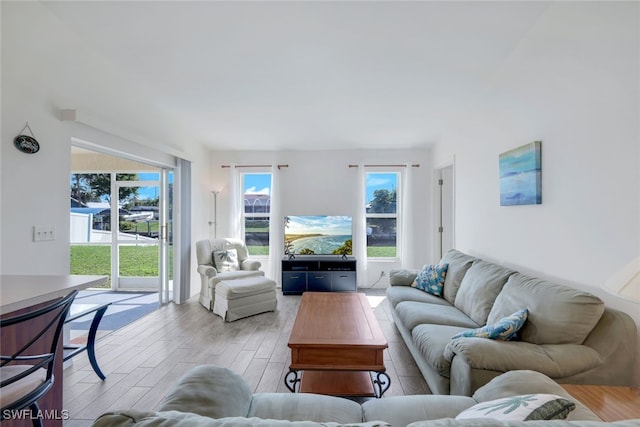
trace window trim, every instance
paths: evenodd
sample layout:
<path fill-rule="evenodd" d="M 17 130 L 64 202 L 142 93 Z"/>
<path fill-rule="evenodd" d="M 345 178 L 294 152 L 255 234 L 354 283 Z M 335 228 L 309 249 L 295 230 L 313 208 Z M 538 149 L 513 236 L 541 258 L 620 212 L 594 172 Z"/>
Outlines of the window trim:
<path fill-rule="evenodd" d="M 246 232 L 246 222 L 247 218 L 259 218 L 268 217 L 269 224 L 272 219 L 271 214 L 271 203 L 269 203 L 269 212 L 253 212 L 249 213 L 245 212 L 245 189 L 245 177 L 248 175 L 269 175 L 270 179 L 269 190 L 272 191 L 273 175 L 270 169 L 259 168 L 251 169 L 253 170 L 240 172 L 240 179 L 241 183 L 239 196 L 242 202 L 241 219 L 241 235 L 247 247 Z M 251 259 L 269 259 L 270 253 L 265 254 L 267 255 L 259 254 L 260 255 L 252 254 Z M 267 205 L 257 204 L 255 203 L 251 206 L 265 206 Z M 267 245 L 267 252 L 269 252 L 269 245 Z M 270 235 L 268 237 L 270 242 L 271 237 Z M 270 234 L 269 229 L 266 233 Z"/>
<path fill-rule="evenodd" d="M 393 168 L 386 168 L 374 171 L 365 171 L 365 195 L 367 190 L 367 177 L 371 174 L 396 174 L 396 208 L 394 213 L 367 213 L 365 207 L 365 218 L 364 216 L 365 227 L 369 219 L 381 218 L 394 219 L 396 220 L 396 234 L 395 245 L 396 251 L 395 256 L 384 257 L 378 256 L 369 256 L 368 253 L 369 246 L 367 245 L 365 249 L 368 261 L 383 262 L 398 262 L 401 258 L 400 247 L 401 249 L 401 235 L 399 231 L 402 229 L 401 224 L 402 190 L 401 192 L 403 181 L 403 168 L 391 167 Z M 364 203 L 368 203 L 366 199 Z"/>

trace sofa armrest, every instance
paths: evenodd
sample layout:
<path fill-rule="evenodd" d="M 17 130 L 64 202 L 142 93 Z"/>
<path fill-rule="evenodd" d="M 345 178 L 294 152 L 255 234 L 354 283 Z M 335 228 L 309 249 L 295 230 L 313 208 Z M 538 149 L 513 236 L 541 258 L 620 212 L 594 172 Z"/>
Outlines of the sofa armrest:
<path fill-rule="evenodd" d="M 540 372 L 552 378 L 561 378 L 577 374 L 596 367 L 603 363 L 603 359 L 598 352 L 587 346 L 572 344 L 539 345 L 525 342 L 492 340 L 484 338 L 458 338 L 449 342 L 445 348 L 444 357 L 451 362 L 454 356 L 462 357 L 471 368 L 504 372 L 514 370 L 531 370 Z"/>
<path fill-rule="evenodd" d="M 246 259 L 240 262 L 240 269 L 243 270 L 258 271 L 261 266 L 261 262 L 253 260 L 247 259 Z"/>
<path fill-rule="evenodd" d="M 216 268 L 210 265 L 198 265 L 197 269 L 198 273 L 209 278 L 214 277 L 218 274 Z"/>
<path fill-rule="evenodd" d="M 389 275 L 390 285 L 393 286 L 411 286 L 411 285 L 417 276 L 420 270 L 408 269 L 401 269 L 397 270 L 391 270 Z"/>
<path fill-rule="evenodd" d="M 238 416 L 246 417 L 249 411 L 253 396 L 252 392 L 244 379 L 238 374 L 228 369 L 211 365 L 200 365 L 187 372 L 165 397 L 159 406 L 159 411 L 174 411 L 190 412 L 207 417 L 218 418 Z"/>

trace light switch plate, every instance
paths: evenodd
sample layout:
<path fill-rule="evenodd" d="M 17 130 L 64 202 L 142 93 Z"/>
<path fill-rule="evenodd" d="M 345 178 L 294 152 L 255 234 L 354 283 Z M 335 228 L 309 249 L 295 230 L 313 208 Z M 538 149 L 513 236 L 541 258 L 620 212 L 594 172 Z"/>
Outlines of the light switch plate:
<path fill-rule="evenodd" d="M 50 241 L 54 241 L 56 238 L 56 232 L 55 227 L 43 227 L 33 226 L 33 242 Z"/>

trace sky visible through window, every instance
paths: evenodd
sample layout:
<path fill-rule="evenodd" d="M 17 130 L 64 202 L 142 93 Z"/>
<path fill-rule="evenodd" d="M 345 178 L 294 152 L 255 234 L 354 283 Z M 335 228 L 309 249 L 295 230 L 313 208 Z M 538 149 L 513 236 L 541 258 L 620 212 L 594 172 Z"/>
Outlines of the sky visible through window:
<path fill-rule="evenodd" d="M 159 187 L 138 187 L 138 199 L 154 199 L 158 198 Z M 159 173 L 138 173 L 138 181 L 159 181 Z M 174 174 L 169 172 L 168 177 L 168 183 L 173 185 L 174 179 Z"/>
<path fill-rule="evenodd" d="M 138 199 L 158 199 L 158 187 L 138 187 Z M 138 181 L 159 181 L 159 173 L 138 173 Z M 171 171 L 168 175 L 168 183 L 173 185 L 174 179 L 174 175 Z M 73 173 L 72 172 L 70 181 L 70 185 L 74 185 Z M 109 198 L 107 196 L 103 196 L 101 200 L 106 202 Z"/>
<path fill-rule="evenodd" d="M 375 190 L 384 189 L 391 191 L 397 188 L 397 173 L 368 173 L 366 185 L 367 191 L 366 197 L 368 202 L 372 200 Z M 244 194 L 270 194 L 271 177 L 270 174 L 245 174 L 244 179 Z"/>
<path fill-rule="evenodd" d="M 372 202 L 374 193 L 376 190 L 385 189 L 391 191 L 397 188 L 397 173 L 366 173 L 366 203 Z"/>
<path fill-rule="evenodd" d="M 270 195 L 271 174 L 244 174 L 244 194 L 261 194 Z"/>

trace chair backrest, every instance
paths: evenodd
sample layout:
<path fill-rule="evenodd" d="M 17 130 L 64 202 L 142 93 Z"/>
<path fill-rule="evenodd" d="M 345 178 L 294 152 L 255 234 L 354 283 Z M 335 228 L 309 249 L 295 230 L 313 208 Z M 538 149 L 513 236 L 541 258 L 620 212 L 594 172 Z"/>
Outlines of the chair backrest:
<path fill-rule="evenodd" d="M 64 323 L 78 290 L 74 290 L 66 296 L 46 306 L 24 314 L 0 319 L 0 329 L 3 334 L 12 334 L 18 338 L 15 348 L 11 348 L 8 355 L 6 347 L 0 349 L 4 353 L 0 357 L 0 368 L 7 368 L 18 365 L 26 368 L 18 370 L 16 374 L 8 377 L 3 376 L 0 380 L 0 394 L 3 388 L 23 379 L 42 368 L 47 371 L 45 381 L 32 391 L 22 397 L 19 401 L 13 402 L 7 407 L 19 409 L 41 397 L 51 386 L 53 382 L 53 368 Z"/>
<path fill-rule="evenodd" d="M 196 254 L 198 265 L 214 265 L 212 257 L 213 250 L 214 251 L 229 249 L 236 249 L 239 262 L 245 261 L 249 257 L 247 248 L 244 242 L 240 239 L 226 238 L 220 239 L 209 239 L 198 241 L 196 244 Z"/>

